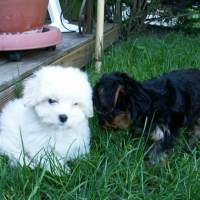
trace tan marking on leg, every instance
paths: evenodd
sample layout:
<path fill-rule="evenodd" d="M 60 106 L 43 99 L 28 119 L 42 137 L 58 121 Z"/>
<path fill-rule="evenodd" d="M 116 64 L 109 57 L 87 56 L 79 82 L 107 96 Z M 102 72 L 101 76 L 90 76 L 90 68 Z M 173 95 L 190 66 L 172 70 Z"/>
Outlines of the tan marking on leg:
<path fill-rule="evenodd" d="M 149 162 L 152 166 L 152 164 L 154 165 L 159 161 L 160 164 L 163 165 L 166 163 L 167 163 L 169 155 L 170 154 L 162 151 L 161 150 L 159 145 L 161 145 L 157 142 L 158 143 L 155 143 L 151 150 L 150 150 L 148 154 L 149 160 Z"/>

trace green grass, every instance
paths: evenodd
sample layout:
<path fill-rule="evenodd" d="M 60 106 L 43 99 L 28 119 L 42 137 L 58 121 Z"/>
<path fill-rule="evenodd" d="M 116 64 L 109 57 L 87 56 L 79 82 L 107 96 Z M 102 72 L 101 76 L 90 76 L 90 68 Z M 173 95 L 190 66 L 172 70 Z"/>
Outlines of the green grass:
<path fill-rule="evenodd" d="M 134 133 L 129 130 L 125 130 L 116 132 L 111 131 L 109 132 L 101 130 L 98 126 L 96 115 L 90 120 L 91 134 L 91 150 L 90 154 L 77 159 L 71 162 L 71 174 L 62 173 L 62 176 L 56 176 L 39 168 L 32 170 L 27 167 L 23 167 L 11 168 L 8 164 L 8 158 L 0 156 L 0 174 L 1 178 L 0 187 L 0 199 L 51 199 L 105 200 L 115 200 L 146 199 L 167 200 L 178 199 L 182 200 L 187 199 L 200 199 L 200 174 L 199 170 L 200 164 L 200 144 L 198 144 L 196 149 L 192 151 L 186 151 L 185 147 L 187 144 L 187 129 L 182 130 L 183 133 L 166 166 L 160 167 L 159 165 L 154 168 L 147 167 L 143 159 L 148 151 L 146 147 L 146 139 L 141 136 L 140 138 L 134 138 Z M 167 33 L 162 39 L 139 37 L 134 36 L 127 42 L 120 45 L 111 47 L 105 54 L 103 60 L 101 74 L 94 71 L 94 63 L 90 63 L 90 65 L 87 69 L 92 86 L 98 81 L 102 74 L 114 71 L 122 71 L 134 76 L 138 80 L 143 81 L 148 79 L 176 69 L 191 68 L 200 68 L 200 37 L 194 37 L 186 36 L 181 33 Z"/>

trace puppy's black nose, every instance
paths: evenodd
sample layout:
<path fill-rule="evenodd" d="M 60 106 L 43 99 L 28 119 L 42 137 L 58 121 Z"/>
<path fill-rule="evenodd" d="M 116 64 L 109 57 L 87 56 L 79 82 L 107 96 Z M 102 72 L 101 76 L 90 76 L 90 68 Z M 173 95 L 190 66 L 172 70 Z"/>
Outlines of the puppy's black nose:
<path fill-rule="evenodd" d="M 64 114 L 60 114 L 62 115 L 59 115 L 59 120 L 64 123 L 65 122 L 67 121 L 68 117 L 68 116 Z"/>

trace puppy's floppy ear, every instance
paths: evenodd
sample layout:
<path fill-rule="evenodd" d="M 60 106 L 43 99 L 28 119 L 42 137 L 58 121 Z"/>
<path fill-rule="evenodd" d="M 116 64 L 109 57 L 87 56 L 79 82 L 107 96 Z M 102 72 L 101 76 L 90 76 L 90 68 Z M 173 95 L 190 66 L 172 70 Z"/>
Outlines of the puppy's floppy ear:
<path fill-rule="evenodd" d="M 86 116 L 90 118 L 91 116 L 92 118 L 94 114 L 93 109 L 93 104 L 91 100 L 90 100 L 88 101 L 86 102 L 88 103 L 81 104 L 81 106 Z"/>
<path fill-rule="evenodd" d="M 39 97 L 38 99 L 39 91 L 39 84 L 40 84 L 38 79 L 37 76 L 33 75 L 35 76 L 32 77 L 24 83 L 23 100 L 23 104 L 28 107 L 32 107 L 39 103 Z"/>
<path fill-rule="evenodd" d="M 115 82 L 107 82 L 99 88 L 99 97 L 101 104 L 104 108 L 106 110 L 110 112 L 112 112 L 112 111 L 115 107 L 118 99 L 121 94 L 124 94 L 124 90 L 123 86 L 118 84 Z"/>

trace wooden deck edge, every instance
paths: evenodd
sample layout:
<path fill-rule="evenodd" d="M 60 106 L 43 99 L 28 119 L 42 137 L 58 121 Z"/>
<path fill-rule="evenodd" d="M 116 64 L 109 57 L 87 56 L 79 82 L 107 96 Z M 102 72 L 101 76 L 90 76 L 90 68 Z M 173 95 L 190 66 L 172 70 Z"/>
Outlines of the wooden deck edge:
<path fill-rule="evenodd" d="M 87 64 L 94 56 L 95 48 L 95 38 L 92 39 L 92 40 L 78 48 L 74 49 L 68 53 L 68 54 L 57 60 L 51 63 L 50 65 L 72 66 L 75 66 L 81 68 Z M 116 26 L 104 33 L 104 39 L 103 48 L 106 49 L 116 41 L 118 40 L 119 34 L 119 26 Z M 16 95 L 15 86 L 13 85 L 0 93 L 0 113 L 3 107 L 7 102 L 16 98 Z M 22 82 L 28 78 L 27 76 Z"/>
<path fill-rule="evenodd" d="M 81 68 L 87 64 L 94 56 L 95 48 L 96 38 L 93 38 L 87 43 L 83 45 L 79 48 L 75 49 L 72 51 L 68 53 L 68 54 L 57 60 L 50 64 L 52 65 L 71 66 L 73 66 Z M 119 27 L 114 27 L 114 28 L 104 34 L 103 50 L 109 47 L 111 45 L 117 40 L 119 35 L 118 33 Z"/>

